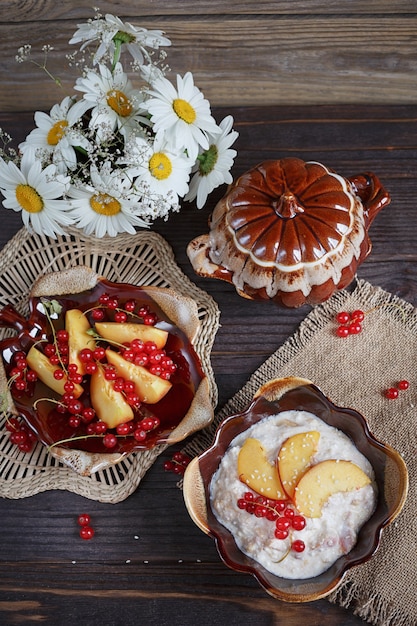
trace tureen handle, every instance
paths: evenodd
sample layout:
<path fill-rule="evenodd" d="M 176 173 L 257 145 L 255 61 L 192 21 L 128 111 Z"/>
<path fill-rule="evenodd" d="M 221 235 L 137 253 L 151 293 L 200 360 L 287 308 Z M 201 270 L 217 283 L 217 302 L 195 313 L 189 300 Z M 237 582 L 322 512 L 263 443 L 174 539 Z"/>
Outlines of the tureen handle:
<path fill-rule="evenodd" d="M 366 225 L 369 226 L 382 208 L 390 203 L 391 199 L 389 193 L 383 186 L 378 177 L 372 173 L 362 173 L 348 179 L 352 184 L 356 193 L 362 201 L 365 211 L 365 215 Z"/>
<path fill-rule="evenodd" d="M 7 305 L 0 310 L 0 327 L 12 328 L 20 332 L 26 329 L 28 324 L 27 320 L 10 305 Z"/>

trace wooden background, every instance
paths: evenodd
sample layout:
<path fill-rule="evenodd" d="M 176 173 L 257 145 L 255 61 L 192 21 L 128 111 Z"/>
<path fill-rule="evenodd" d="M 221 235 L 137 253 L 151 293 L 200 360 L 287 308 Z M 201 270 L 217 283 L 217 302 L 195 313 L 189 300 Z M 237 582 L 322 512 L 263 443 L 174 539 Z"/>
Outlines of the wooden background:
<path fill-rule="evenodd" d="M 112 2 L 97 2 L 102 13 L 110 12 L 137 25 L 164 30 L 174 44 L 169 50 L 168 61 L 173 74 L 193 71 L 197 84 L 214 105 L 244 106 L 251 105 L 331 104 L 335 103 L 414 104 L 417 97 L 417 2 L 413 0 L 250 0 L 123 0 Z M 93 11 L 84 0 L 0 0 L 0 112 L 47 109 L 71 91 L 78 72 L 67 67 L 66 54 L 77 49 L 67 44 L 78 24 L 93 16 Z M 16 49 L 29 42 L 40 60 L 42 45 L 49 44 L 55 48 L 47 67 L 64 81 L 62 91 L 39 70 L 29 63 L 19 64 L 15 61 Z"/>

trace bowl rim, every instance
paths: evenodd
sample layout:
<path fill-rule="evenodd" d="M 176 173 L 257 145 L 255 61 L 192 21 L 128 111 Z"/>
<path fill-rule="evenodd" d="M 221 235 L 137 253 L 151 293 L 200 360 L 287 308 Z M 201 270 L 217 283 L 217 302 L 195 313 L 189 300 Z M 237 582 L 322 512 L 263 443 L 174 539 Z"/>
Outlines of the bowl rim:
<path fill-rule="evenodd" d="M 191 461 L 184 474 L 183 493 L 186 506 L 191 518 L 200 529 L 214 539 L 217 550 L 223 562 L 229 567 L 237 571 L 252 574 L 267 592 L 278 599 L 288 602 L 307 602 L 325 597 L 339 586 L 348 570 L 369 560 L 376 552 L 379 546 L 383 529 L 399 515 L 406 500 L 408 489 L 408 471 L 405 462 L 399 453 L 388 444 L 382 443 L 371 432 L 363 415 L 356 410 L 335 405 L 315 384 L 306 379 L 295 377 L 287 377 L 270 380 L 258 390 L 249 405 L 243 410 L 227 417 L 218 426 L 211 446 Z M 320 577 L 290 581 L 271 574 L 257 562 L 240 551 L 235 542 L 233 536 L 215 517 L 210 505 L 209 489 L 210 481 L 220 462 L 222 455 L 234 437 L 267 416 L 288 409 L 278 406 L 300 390 L 306 391 L 325 405 L 332 411 L 352 419 L 349 430 L 358 429 L 361 436 L 361 442 L 353 441 L 362 453 L 365 446 L 372 451 L 373 465 L 377 460 L 380 470 L 388 458 L 397 466 L 399 482 L 395 500 L 389 510 L 383 495 L 383 482 L 374 467 L 379 492 L 377 508 L 369 519 L 361 528 L 358 534 L 358 542 L 347 555 L 342 555 L 327 571 L 336 570 L 335 575 L 321 586 L 316 584 L 317 590 L 293 593 L 271 584 L 271 577 L 289 587 L 296 584 L 306 587 Z M 357 557 L 359 537 L 366 532 L 372 537 L 368 549 L 360 551 Z M 236 562 L 228 553 L 225 537 L 232 543 L 233 547 L 240 555 L 240 561 Z M 216 459 L 209 471 L 209 475 L 206 475 L 208 464 Z M 369 529 L 377 523 L 371 535 Z M 344 429 L 337 427 L 350 436 Z"/>

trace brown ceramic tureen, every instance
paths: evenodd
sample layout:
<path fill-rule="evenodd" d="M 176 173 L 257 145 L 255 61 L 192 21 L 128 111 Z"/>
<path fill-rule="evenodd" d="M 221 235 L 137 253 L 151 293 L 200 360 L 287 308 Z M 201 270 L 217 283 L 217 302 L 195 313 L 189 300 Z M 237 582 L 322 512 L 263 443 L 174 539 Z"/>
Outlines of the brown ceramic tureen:
<path fill-rule="evenodd" d="M 288 307 L 297 307 L 307 303 L 312 305 L 325 301 L 337 290 L 345 288 L 353 279 L 359 265 L 370 253 L 371 247 L 368 230 L 377 213 L 390 202 L 390 196 L 373 173 L 365 173 L 349 178 L 344 178 L 318 162 L 305 162 L 300 159 L 290 157 L 279 160 L 265 161 L 244 174 L 232 184 L 215 208 L 210 220 L 210 232 L 195 239 L 188 245 L 188 255 L 195 271 L 201 276 L 222 279 L 233 284 L 240 295 L 250 299 L 270 299 Z"/>

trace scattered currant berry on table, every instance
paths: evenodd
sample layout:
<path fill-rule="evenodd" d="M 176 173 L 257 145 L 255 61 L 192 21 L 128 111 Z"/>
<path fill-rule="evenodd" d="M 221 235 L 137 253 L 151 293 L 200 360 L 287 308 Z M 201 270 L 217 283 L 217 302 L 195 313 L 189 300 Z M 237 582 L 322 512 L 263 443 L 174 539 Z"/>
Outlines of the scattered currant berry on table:
<path fill-rule="evenodd" d="M 83 513 L 78 516 L 77 521 L 80 526 L 87 526 L 91 525 L 91 516 L 87 513 Z"/>
<path fill-rule="evenodd" d="M 389 399 L 394 399 L 398 398 L 399 394 L 399 391 L 404 391 L 408 389 L 410 385 L 409 381 L 405 379 L 403 379 L 399 381 L 395 387 L 391 387 L 387 388 L 384 392 L 385 397 Z"/>
<path fill-rule="evenodd" d="M 189 456 L 181 452 L 177 452 L 173 454 L 172 458 L 164 463 L 164 467 L 165 471 L 172 472 L 176 474 L 184 474 L 186 468 L 191 460 Z"/>
<path fill-rule="evenodd" d="M 83 540 L 89 540 L 93 538 L 95 533 L 94 529 L 90 526 L 86 525 L 87 526 L 82 526 L 79 532 L 80 536 Z"/>
<path fill-rule="evenodd" d="M 400 390 L 406 390 L 409 388 L 410 384 L 408 380 L 400 380 L 397 385 L 397 388 Z"/>
<path fill-rule="evenodd" d="M 390 399 L 394 399 L 398 398 L 399 394 L 399 393 L 398 389 L 394 387 L 391 387 L 385 390 L 385 394 L 386 398 Z"/>

